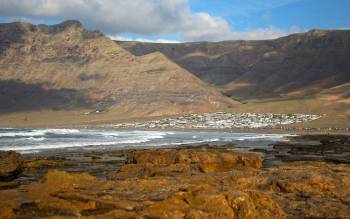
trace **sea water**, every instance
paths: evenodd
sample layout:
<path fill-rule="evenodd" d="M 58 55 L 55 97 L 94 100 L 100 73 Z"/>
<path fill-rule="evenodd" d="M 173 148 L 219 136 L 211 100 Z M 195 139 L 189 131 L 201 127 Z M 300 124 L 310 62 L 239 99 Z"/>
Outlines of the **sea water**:
<path fill-rule="evenodd" d="M 108 149 L 121 148 L 144 147 L 157 147 L 212 142 L 232 142 L 243 141 L 248 142 L 252 141 L 269 142 L 283 141 L 290 135 L 286 134 L 240 133 L 223 132 L 205 131 L 177 131 L 155 130 L 136 130 L 114 129 L 29 129 L 7 128 L 0 128 L 0 150 L 14 150 L 23 153 L 33 153 L 50 150 L 68 149 L 70 150 L 75 149 Z"/>

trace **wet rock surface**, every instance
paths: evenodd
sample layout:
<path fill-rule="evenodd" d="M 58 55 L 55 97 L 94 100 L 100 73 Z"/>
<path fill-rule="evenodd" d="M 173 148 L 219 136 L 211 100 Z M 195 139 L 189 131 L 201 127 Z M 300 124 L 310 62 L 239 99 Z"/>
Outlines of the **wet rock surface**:
<path fill-rule="evenodd" d="M 120 150 L 118 151 L 102 151 L 80 152 L 67 152 L 55 154 L 43 154 L 37 155 L 33 154 L 29 155 L 24 155 L 25 162 L 24 163 L 24 170 L 15 181 L 19 185 L 28 184 L 39 180 L 46 175 L 48 171 L 53 170 L 62 170 L 71 173 L 88 173 L 94 176 L 98 179 L 105 179 L 107 174 L 119 168 L 124 165 L 126 158 L 126 153 L 130 150 Z"/>
<path fill-rule="evenodd" d="M 300 161 L 305 160 L 318 161 L 322 161 L 336 163 L 350 163 L 350 137 L 345 135 L 308 135 L 302 136 L 293 137 L 292 141 L 275 144 L 274 143 L 273 148 L 280 153 L 276 153 L 276 157 L 284 161 Z"/>

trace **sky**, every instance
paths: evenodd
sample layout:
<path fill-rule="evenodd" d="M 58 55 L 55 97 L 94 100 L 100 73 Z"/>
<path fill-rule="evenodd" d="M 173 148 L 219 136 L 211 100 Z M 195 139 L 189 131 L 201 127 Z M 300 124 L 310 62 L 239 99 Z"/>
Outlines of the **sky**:
<path fill-rule="evenodd" d="M 350 29 L 350 0 L 0 0 L 0 22 L 26 21 L 36 24 L 42 23 L 47 24 L 55 24 L 70 19 L 78 20 L 89 30 L 99 30 L 114 39 L 121 40 L 131 40 L 155 42 L 182 42 L 205 41 L 240 40 L 251 40 L 272 39 L 294 33 L 307 31 L 311 29 Z"/>

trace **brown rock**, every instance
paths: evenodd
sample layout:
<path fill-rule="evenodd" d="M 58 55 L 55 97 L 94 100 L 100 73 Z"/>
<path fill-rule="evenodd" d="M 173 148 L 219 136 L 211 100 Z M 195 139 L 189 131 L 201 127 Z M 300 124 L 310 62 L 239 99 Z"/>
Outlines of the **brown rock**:
<path fill-rule="evenodd" d="M 13 179 L 23 171 L 23 159 L 20 154 L 17 153 L 13 151 L 6 152 L 0 151 L 0 180 L 8 180 Z"/>
<path fill-rule="evenodd" d="M 0 192 L 0 218 L 10 214 L 14 217 L 25 218 L 51 217 L 70 218 L 84 217 L 113 218 L 209 218 L 268 218 L 272 215 L 276 218 L 282 218 L 285 214 L 272 199 L 269 194 L 263 192 L 244 190 L 233 183 L 235 178 L 240 178 L 245 175 L 239 171 L 234 174 L 213 176 L 201 175 L 189 177 L 175 177 L 144 179 L 128 179 L 121 181 L 99 181 L 87 174 L 70 174 L 60 171 L 49 171 L 48 175 L 41 182 L 21 187 L 17 192 L 9 190 Z M 254 173 L 248 171 L 249 176 Z M 222 186 L 226 184 L 232 186 Z M 260 203 L 270 203 L 264 205 Z"/>
<path fill-rule="evenodd" d="M 259 154 L 251 153 L 240 153 L 229 150 L 219 149 L 212 149 L 208 150 L 200 149 L 182 149 L 178 150 L 172 149 L 159 149 L 157 150 L 146 150 L 134 151 L 129 154 L 127 158 L 127 164 L 115 173 L 109 174 L 109 179 L 123 179 L 133 177 L 144 178 L 158 176 L 171 176 L 188 175 L 202 173 L 222 172 L 249 167 L 252 168 L 259 168 L 263 165 Z"/>
<path fill-rule="evenodd" d="M 270 169 L 269 174 L 272 181 L 273 188 L 281 199 L 280 204 L 284 209 L 294 215 L 298 215 L 298 217 L 321 218 L 350 218 L 350 165 L 340 164 L 336 165 L 322 162 L 295 162 L 290 164 L 286 164 L 274 169 Z"/>
<path fill-rule="evenodd" d="M 139 178 L 145 178 L 159 176 L 171 176 L 188 175 L 196 173 L 200 172 L 199 171 L 199 169 L 194 167 L 190 164 L 171 164 L 167 165 L 161 164 L 162 165 L 146 164 L 127 164 L 122 167 L 115 173 L 113 173 L 109 174 L 108 178 L 110 179 L 117 180 L 130 178 L 134 177 Z"/>
<path fill-rule="evenodd" d="M 215 159 L 204 159 L 208 154 L 199 159 L 202 150 L 172 150 L 160 150 L 156 152 L 146 150 L 147 158 L 143 157 L 142 163 L 126 164 L 123 175 L 119 175 L 124 180 L 110 180 L 104 181 L 98 180 L 88 174 L 70 174 L 60 171 L 49 171 L 47 175 L 42 181 L 22 186 L 17 189 L 0 191 L 0 218 L 37 218 L 41 217 L 62 218 L 208 218 L 332 218 L 349 218 L 350 212 L 350 165 L 343 164 L 339 165 L 320 162 L 295 162 L 268 169 L 246 168 L 237 168 L 222 172 L 201 172 L 201 174 L 188 174 L 186 167 L 197 159 L 204 161 Z M 171 163 L 172 158 L 164 156 L 151 162 L 150 153 L 163 153 L 178 154 L 187 158 L 181 163 Z M 152 175 L 152 171 L 159 171 L 156 176 L 146 178 L 144 173 L 133 175 L 142 165 L 150 170 L 145 171 Z M 136 162 L 141 155 L 129 159 Z M 214 150 L 206 153 L 225 153 Z M 181 174 L 174 174 L 177 168 Z M 131 177 L 128 179 L 128 171 Z"/>

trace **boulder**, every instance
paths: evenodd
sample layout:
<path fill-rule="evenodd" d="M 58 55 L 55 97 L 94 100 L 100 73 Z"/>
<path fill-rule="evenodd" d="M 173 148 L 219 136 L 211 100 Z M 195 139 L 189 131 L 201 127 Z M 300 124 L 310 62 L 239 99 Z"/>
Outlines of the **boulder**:
<path fill-rule="evenodd" d="M 146 150 L 134 151 L 128 154 L 126 164 L 114 173 L 109 174 L 108 178 L 118 180 L 133 177 L 143 178 L 159 176 L 170 176 L 191 175 L 201 173 L 210 173 L 230 171 L 234 169 L 251 168 L 261 168 L 262 164 L 260 155 L 256 153 L 241 153 L 230 150 L 222 149 L 159 149 L 155 150 Z"/>
<path fill-rule="evenodd" d="M 0 152 L 0 180 L 10 180 L 16 178 L 23 170 L 24 165 L 24 161 L 21 155 L 13 151 L 7 151 L 9 152 L 1 151 Z"/>

